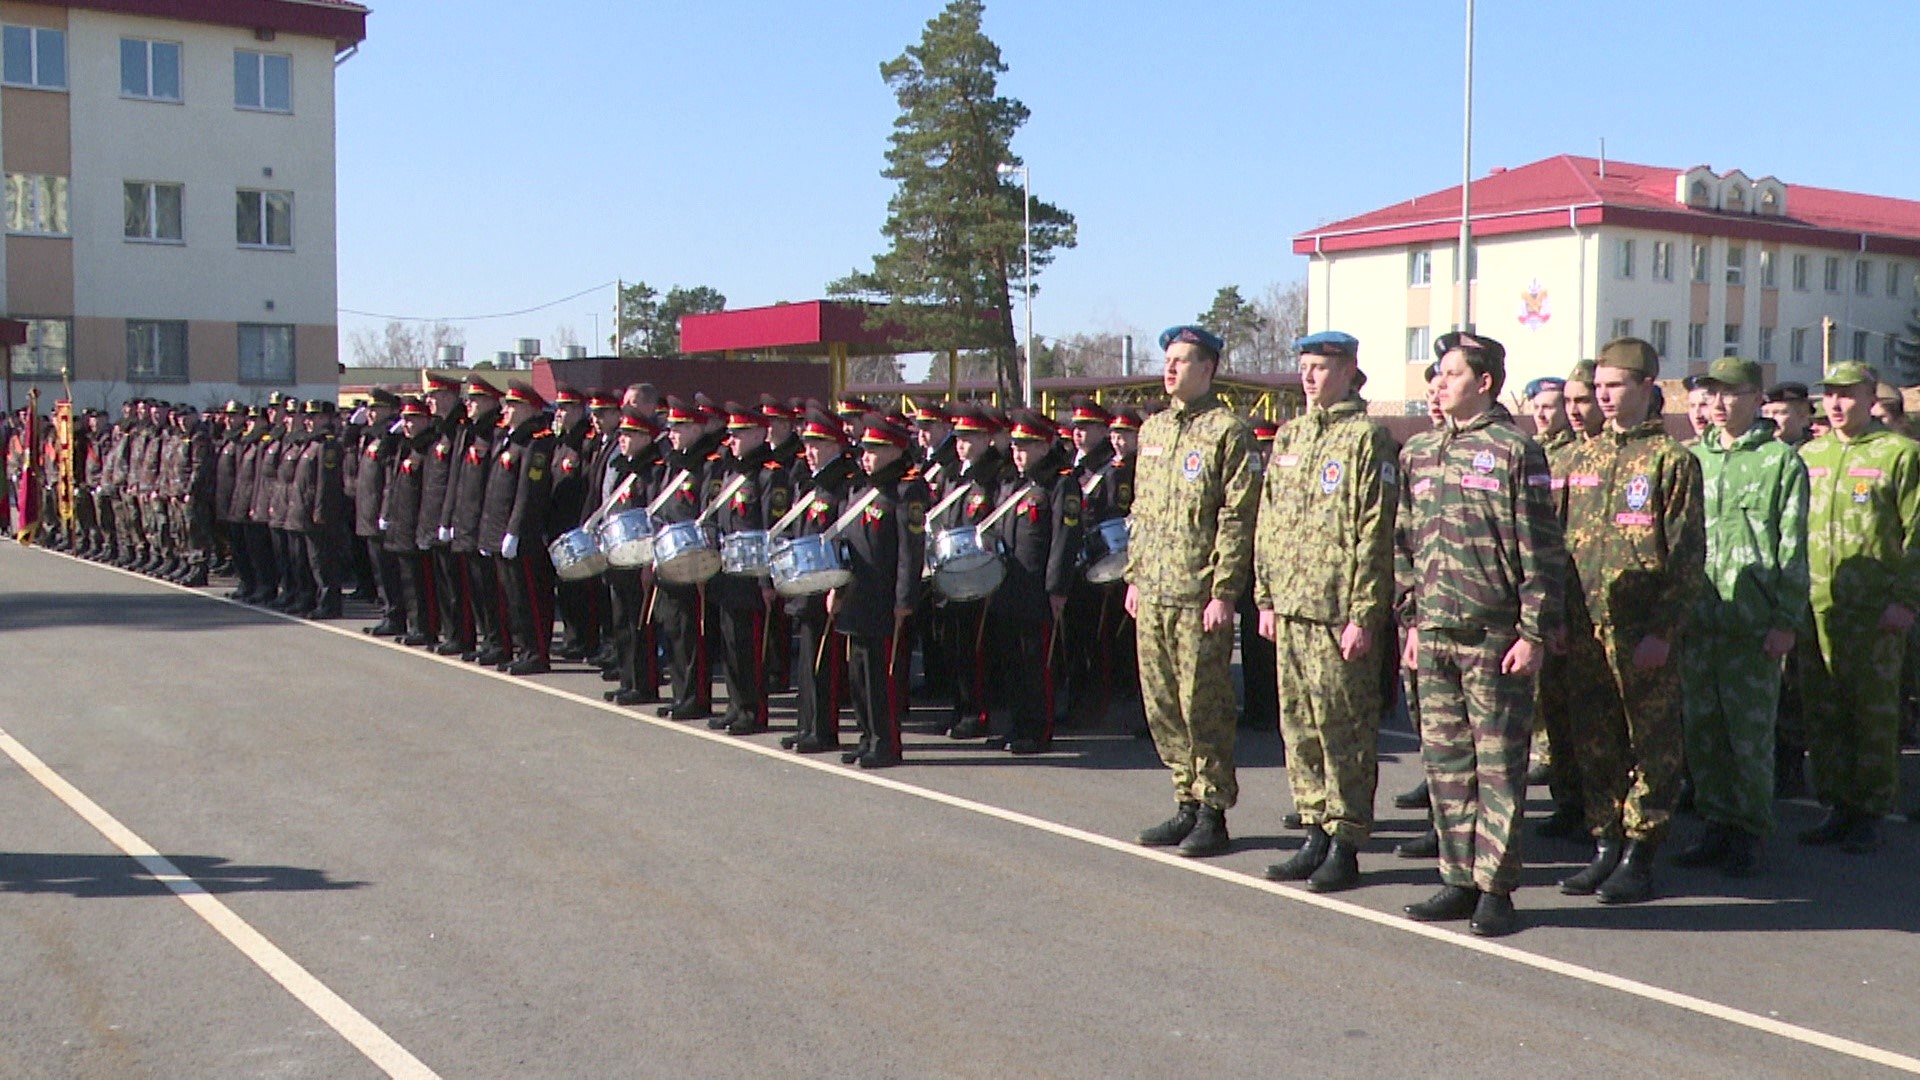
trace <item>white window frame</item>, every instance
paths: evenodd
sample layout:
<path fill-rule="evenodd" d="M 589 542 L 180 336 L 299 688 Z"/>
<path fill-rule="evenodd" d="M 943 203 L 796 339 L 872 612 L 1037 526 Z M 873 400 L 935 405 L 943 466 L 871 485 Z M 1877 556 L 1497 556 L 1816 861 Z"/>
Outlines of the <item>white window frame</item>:
<path fill-rule="evenodd" d="M 1432 277 L 1432 249 L 1417 249 L 1409 252 L 1408 283 L 1410 287 L 1426 287 L 1431 285 Z"/>
<path fill-rule="evenodd" d="M 1838 294 L 1841 289 L 1840 277 L 1841 259 L 1836 256 L 1826 256 L 1823 271 L 1823 281 L 1824 291 L 1830 294 Z"/>
<path fill-rule="evenodd" d="M 1656 280 L 1669 282 L 1673 280 L 1673 243 L 1669 241 L 1654 241 L 1651 269 L 1652 277 Z"/>
<path fill-rule="evenodd" d="M 1615 318 L 1612 322 L 1612 331 L 1610 335 L 1610 340 L 1634 336 L 1634 320 L 1630 318 Z"/>
<path fill-rule="evenodd" d="M 1777 289 L 1777 259 L 1773 249 L 1762 246 L 1759 250 L 1759 270 L 1760 286 L 1764 289 Z"/>
<path fill-rule="evenodd" d="M 1407 362 L 1424 364 L 1432 361 L 1431 351 L 1432 347 L 1430 327 L 1422 326 L 1420 327 L 1410 327 L 1407 332 Z"/>
<path fill-rule="evenodd" d="M 1887 269 L 1886 294 L 1887 298 L 1899 298 L 1901 294 L 1901 279 L 1906 275 L 1905 264 L 1899 263 L 1889 263 Z"/>
<path fill-rule="evenodd" d="M 126 323 L 127 351 L 127 381 L 131 383 L 183 383 L 189 381 L 188 323 L 181 320 L 141 320 L 129 319 Z M 168 358 L 163 354 L 176 339 L 178 343 L 177 371 L 164 370 Z"/>
<path fill-rule="evenodd" d="M 1768 326 L 1760 326 L 1757 331 L 1756 360 L 1763 362 L 1771 362 L 1773 358 L 1773 342 L 1776 328 Z"/>
<path fill-rule="evenodd" d="M 1809 335 L 1809 328 L 1802 327 L 1796 327 L 1790 331 L 1790 364 L 1797 366 L 1805 364 Z"/>
<path fill-rule="evenodd" d="M 71 374 L 72 354 L 72 320 L 67 318 L 39 318 L 24 315 L 21 319 L 27 326 L 27 340 L 25 344 L 10 347 L 8 360 L 15 378 L 34 379 L 54 379 Z M 45 359 L 51 349 L 58 349 L 58 366 L 47 367 Z M 48 331 L 58 329 L 59 345 L 47 345 Z"/>
<path fill-rule="evenodd" d="M 237 189 L 236 194 L 236 242 L 240 248 L 251 250 L 292 251 L 295 245 L 294 212 L 294 196 L 293 192 L 256 189 Z M 285 209 L 286 239 L 284 243 L 274 243 L 271 239 L 271 211 L 276 202 L 283 204 Z M 258 240 L 248 240 L 245 231 L 249 222 L 258 230 Z M 250 215 L 246 205 L 250 196 L 258 200 Z"/>
<path fill-rule="evenodd" d="M 1730 245 L 1726 252 L 1725 283 L 1729 286 L 1744 286 L 1744 261 L 1745 247 L 1741 245 Z"/>
<path fill-rule="evenodd" d="M 1657 353 L 1663 357 L 1669 355 L 1669 350 L 1671 331 L 1671 320 L 1650 320 L 1649 327 L 1649 343 L 1654 345 Z"/>
<path fill-rule="evenodd" d="M 176 182 L 127 180 L 123 183 L 123 235 L 126 242 L 172 245 L 184 245 L 184 184 Z M 161 233 L 160 189 L 172 189 L 178 193 L 175 203 L 176 215 L 173 236 Z M 137 199 L 142 201 L 147 230 L 143 233 L 130 232 L 131 222 L 127 221 L 124 207 Z"/>
<path fill-rule="evenodd" d="M 263 52 L 236 48 L 234 68 L 234 103 L 236 108 L 247 111 L 289 114 L 294 112 L 292 61 L 291 54 Z M 270 102 L 269 60 L 284 61 L 286 75 L 286 101 L 283 106 Z M 244 63 L 250 63 L 259 93 L 253 100 L 242 100 L 241 68 Z"/>
<path fill-rule="evenodd" d="M 1705 359 L 1705 341 L 1706 325 L 1702 323 L 1689 323 L 1688 334 L 1688 360 L 1700 360 Z"/>
<path fill-rule="evenodd" d="M 1869 332 L 1864 330 L 1856 330 L 1853 334 L 1853 346 L 1851 358 L 1865 362 L 1867 358 Z"/>
<path fill-rule="evenodd" d="M 1870 295 L 1872 282 L 1873 264 L 1872 260 L 1864 259 L 1858 259 L 1855 264 L 1854 283 L 1855 294 L 1863 296 Z"/>
<path fill-rule="evenodd" d="M 1740 355 L 1744 334 L 1743 324 L 1737 323 L 1726 323 L 1724 327 L 1721 357 L 1732 357 Z"/>
<path fill-rule="evenodd" d="M 56 91 L 68 90 L 69 67 L 66 46 L 66 31 L 56 28 L 10 24 L 6 24 L 0 30 L 0 40 L 21 33 L 26 34 L 28 46 L 26 79 L 18 79 L 4 69 L 4 64 L 0 62 L 0 86 Z M 43 81 L 43 56 L 50 47 L 57 47 L 59 72 L 59 81 Z"/>
<path fill-rule="evenodd" d="M 1690 282 L 1704 284 L 1710 280 L 1711 259 L 1710 245 L 1702 242 L 1692 242 L 1690 252 Z"/>
<path fill-rule="evenodd" d="M 242 385 L 294 385 L 297 367 L 297 352 L 295 327 L 290 324 L 260 324 L 240 323 L 236 332 L 238 362 L 237 379 Z M 269 340 L 269 333 L 276 337 L 284 333 L 284 370 L 268 370 L 267 365 L 275 360 L 274 342 Z"/>
<path fill-rule="evenodd" d="M 5 176 L 5 224 L 8 235 L 19 235 L 63 237 L 71 235 L 69 177 L 7 172 Z"/>
<path fill-rule="evenodd" d="M 1635 275 L 1635 240 L 1631 238 L 1620 238 L 1616 245 L 1616 277 L 1623 279 L 1632 279 Z"/>
<path fill-rule="evenodd" d="M 1801 292 L 1806 292 L 1810 290 L 1810 258 L 1805 254 L 1793 254 L 1792 259 L 1792 286 L 1794 291 Z"/>
<path fill-rule="evenodd" d="M 121 50 L 121 95 L 123 99 L 179 104 L 184 101 L 184 47 L 181 42 L 123 36 L 120 40 Z M 171 95 L 156 91 L 154 75 L 155 69 L 154 58 L 158 49 L 169 49 L 173 51 L 176 84 Z M 127 49 L 130 44 L 142 47 L 144 58 L 145 91 L 141 92 L 128 89 Z"/>

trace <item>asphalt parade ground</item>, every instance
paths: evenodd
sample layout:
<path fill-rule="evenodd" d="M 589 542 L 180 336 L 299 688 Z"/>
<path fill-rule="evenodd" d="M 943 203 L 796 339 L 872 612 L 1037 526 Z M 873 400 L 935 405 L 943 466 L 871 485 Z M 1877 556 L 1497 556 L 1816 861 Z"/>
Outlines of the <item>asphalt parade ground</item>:
<path fill-rule="evenodd" d="M 602 704 L 603 681 L 582 664 L 521 680 L 364 636 L 359 620 L 312 624 L 9 542 L 0 558 L 0 1077 L 1011 1077 L 1531 1076 L 1839 1077 L 1920 1072 L 1920 826 L 1890 821 L 1877 857 L 1804 849 L 1790 840 L 1818 808 L 1785 802 L 1764 875 L 1744 882 L 1662 866 L 1655 903 L 1618 909 L 1560 895 L 1551 884 L 1585 858 L 1580 845 L 1528 840 L 1522 933 L 1491 943 L 1399 915 L 1438 884 L 1432 866 L 1390 854 L 1422 822 L 1387 799 L 1419 778 L 1411 736 L 1383 733 L 1379 831 L 1362 859 L 1363 888 L 1326 898 L 1262 880 L 1261 871 L 1297 846 L 1276 735 L 1243 731 L 1234 851 L 1203 863 L 1133 846 L 1129 837 L 1170 810 L 1170 788 L 1149 744 L 1118 731 L 1063 731 L 1050 755 L 1018 759 L 933 734 L 934 710 L 915 710 L 903 767 L 874 774 L 778 750 L 792 700 L 777 697 L 772 733 L 740 739 Z M 1920 793 L 1920 758 L 1908 755 L 1903 806 Z"/>

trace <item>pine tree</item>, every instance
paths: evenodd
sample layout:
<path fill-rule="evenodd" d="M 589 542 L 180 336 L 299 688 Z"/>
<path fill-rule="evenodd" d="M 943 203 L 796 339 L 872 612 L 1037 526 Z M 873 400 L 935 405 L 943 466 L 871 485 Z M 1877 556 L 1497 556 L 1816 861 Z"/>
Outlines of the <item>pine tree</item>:
<path fill-rule="evenodd" d="M 1000 166 L 1022 164 L 1011 150 L 1011 141 L 1030 113 L 1020 101 L 997 94 L 997 76 L 1007 70 L 999 49 L 981 30 L 982 0 L 951 0 L 944 12 L 927 23 L 920 42 L 879 69 L 900 105 L 882 175 L 898 184 L 882 232 L 891 247 L 875 258 L 871 271 L 858 271 L 828 286 L 834 295 L 878 302 L 873 321 L 899 326 L 913 342 L 927 349 L 974 348 L 992 353 L 1003 392 L 1020 387 L 1012 298 L 1025 284 L 1023 184 Z M 1036 274 L 1051 263 L 1055 250 L 1075 246 L 1073 215 L 1039 199 L 1032 206 L 1033 267 Z"/>
<path fill-rule="evenodd" d="M 1222 338 L 1227 349 L 1223 357 L 1223 367 L 1234 367 L 1233 358 L 1235 349 L 1249 344 L 1266 328 L 1267 320 L 1257 305 L 1244 299 L 1236 285 L 1229 285 L 1219 289 L 1209 310 L 1200 314 L 1196 321 Z M 1243 367 L 1236 370 L 1257 370 L 1257 367 Z"/>

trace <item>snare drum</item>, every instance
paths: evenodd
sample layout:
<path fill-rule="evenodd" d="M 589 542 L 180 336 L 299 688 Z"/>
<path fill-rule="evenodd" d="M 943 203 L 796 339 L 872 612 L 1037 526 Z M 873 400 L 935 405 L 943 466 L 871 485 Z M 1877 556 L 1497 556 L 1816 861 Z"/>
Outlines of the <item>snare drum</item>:
<path fill-rule="evenodd" d="M 720 571 L 721 559 L 713 531 L 698 522 L 686 521 L 667 524 L 660 527 L 653 540 L 656 577 L 667 584 L 688 585 L 705 583 Z"/>
<path fill-rule="evenodd" d="M 1114 518 L 1100 523 L 1087 535 L 1085 557 L 1087 582 L 1094 584 L 1105 584 L 1120 580 L 1123 576 L 1127 565 L 1130 534 L 1130 518 Z"/>
<path fill-rule="evenodd" d="M 598 536 L 607 561 L 611 566 L 626 569 L 643 567 L 653 561 L 655 525 L 645 508 L 634 508 L 612 516 L 603 521 L 599 527 Z"/>
<path fill-rule="evenodd" d="M 776 593 L 786 597 L 799 597 L 823 594 L 832 589 L 848 584 L 853 579 L 841 542 L 822 535 L 810 535 L 775 541 L 770 554 L 770 571 Z"/>
<path fill-rule="evenodd" d="M 577 528 L 564 533 L 550 544 L 548 550 L 558 578 L 565 581 L 585 580 L 604 572 L 608 566 L 608 561 L 600 546 L 598 539 L 591 533 Z"/>
<path fill-rule="evenodd" d="M 934 536 L 930 549 L 935 587 L 949 600 L 970 601 L 984 598 L 1000 585 L 1006 574 L 997 539 L 990 536 L 983 538 L 976 527 L 969 525 L 942 530 Z"/>
<path fill-rule="evenodd" d="M 744 530 L 723 536 L 720 548 L 722 572 L 731 575 L 753 577 L 766 577 L 770 575 L 769 534 L 764 530 Z"/>

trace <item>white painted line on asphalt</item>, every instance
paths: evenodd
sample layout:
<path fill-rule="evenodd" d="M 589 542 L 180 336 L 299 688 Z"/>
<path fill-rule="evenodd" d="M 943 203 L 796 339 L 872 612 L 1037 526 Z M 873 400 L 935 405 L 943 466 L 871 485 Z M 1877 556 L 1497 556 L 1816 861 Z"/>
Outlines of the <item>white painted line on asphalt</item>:
<path fill-rule="evenodd" d="M 760 755 L 782 763 L 889 790 L 1242 887 L 1252 889 L 1388 929 L 1492 957 L 1914 1075 L 1920 1075 L 1920 1058 L 1853 1040 L 1618 975 L 1378 911 L 1336 897 L 1319 895 L 1236 871 L 1027 814 L 786 751 L 770 745 L 640 713 L 566 690 L 406 646 L 344 628 L 245 605 L 208 592 L 158 581 L 127 571 L 105 567 L 154 585 L 170 588 L 377 646 L 446 663 L 458 669 L 693 738 Z"/>
<path fill-rule="evenodd" d="M 39 783 L 172 892 L 225 939 L 390 1077 L 412 1080 L 437 1080 L 437 1074 L 186 874 L 165 857 L 48 766 L 4 729 L 0 729 L 0 749 Z"/>

